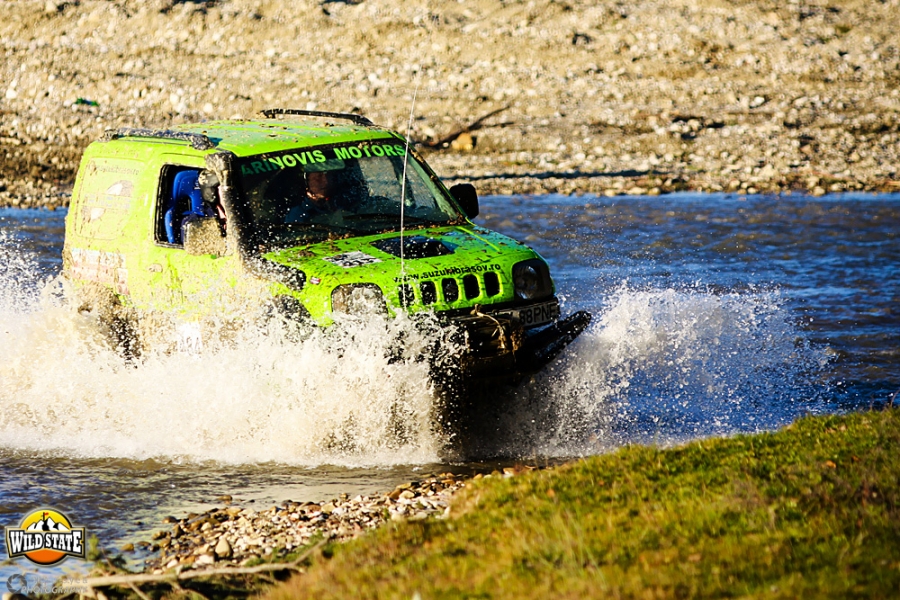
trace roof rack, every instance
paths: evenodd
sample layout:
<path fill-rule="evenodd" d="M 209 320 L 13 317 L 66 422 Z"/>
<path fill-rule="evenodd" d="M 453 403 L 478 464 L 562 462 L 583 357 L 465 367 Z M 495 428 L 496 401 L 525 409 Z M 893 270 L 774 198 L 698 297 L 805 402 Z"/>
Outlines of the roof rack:
<path fill-rule="evenodd" d="M 313 116 L 348 120 L 360 125 L 367 126 L 373 126 L 374 124 L 371 120 L 366 117 L 359 114 L 309 110 L 276 108 L 262 110 L 261 114 L 267 118 L 273 118 L 278 115 L 290 115 Z"/>
<path fill-rule="evenodd" d="M 141 137 L 167 139 L 191 142 L 192 147 L 197 150 L 208 150 L 215 147 L 215 143 L 207 136 L 202 134 L 169 130 L 159 130 L 140 128 L 119 128 L 114 130 L 107 130 L 102 137 L 102 141 L 111 141 L 123 137 Z"/>

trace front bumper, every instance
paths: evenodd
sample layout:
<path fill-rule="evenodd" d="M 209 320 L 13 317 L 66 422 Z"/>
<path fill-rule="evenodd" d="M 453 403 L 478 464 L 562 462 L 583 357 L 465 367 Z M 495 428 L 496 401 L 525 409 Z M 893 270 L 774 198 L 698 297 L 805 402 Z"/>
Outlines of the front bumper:
<path fill-rule="evenodd" d="M 551 361 L 589 325 L 592 316 L 587 311 L 578 311 L 561 320 L 558 303 L 555 298 L 551 301 L 511 307 L 477 307 L 467 314 L 451 316 L 448 321 L 457 327 L 464 350 L 458 361 L 464 377 L 509 379 L 538 372 Z"/>

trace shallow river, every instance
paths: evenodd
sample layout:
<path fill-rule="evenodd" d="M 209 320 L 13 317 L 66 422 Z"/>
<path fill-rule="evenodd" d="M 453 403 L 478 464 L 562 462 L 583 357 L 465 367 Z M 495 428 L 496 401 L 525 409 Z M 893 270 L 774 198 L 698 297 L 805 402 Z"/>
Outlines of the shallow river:
<path fill-rule="evenodd" d="M 583 308 L 595 314 L 591 328 L 547 371 L 505 394 L 503 406 L 473 439 L 466 459 L 447 460 L 441 437 L 427 426 L 433 395 L 420 364 L 386 361 L 384 325 L 360 328 L 351 347 L 320 335 L 298 344 L 251 334 L 230 346 L 197 353 L 153 356 L 130 366 L 105 345 L 92 320 L 67 307 L 65 288 L 55 278 L 60 266 L 64 212 L 0 210 L 0 523 L 11 527 L 35 507 L 55 506 L 110 549 L 145 538 L 161 527 L 160 518 L 221 505 L 220 495 L 260 509 L 280 500 L 313 501 L 392 489 L 397 483 L 441 471 L 464 472 L 517 462 L 542 463 L 606 451 L 631 441 L 668 444 L 703 436 L 773 429 L 803 414 L 852 410 L 891 403 L 900 386 L 900 195 L 758 196 L 677 194 L 652 198 L 536 197 L 485 197 L 477 222 L 532 244 L 550 263 L 566 313 Z M 392 408 L 399 406 L 405 434 L 396 440 L 385 434 Z M 0 586 L 10 574 L 34 568 L 21 562 L 0 568 Z M 82 563 L 70 558 L 63 567 L 77 570 Z"/>

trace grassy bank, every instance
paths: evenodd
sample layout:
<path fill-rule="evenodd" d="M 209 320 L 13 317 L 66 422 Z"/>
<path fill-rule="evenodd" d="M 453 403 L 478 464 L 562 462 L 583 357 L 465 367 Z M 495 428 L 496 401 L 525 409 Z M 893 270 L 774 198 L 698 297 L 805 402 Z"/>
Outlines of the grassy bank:
<path fill-rule="evenodd" d="M 456 500 L 451 519 L 392 524 L 360 540 L 332 547 L 305 573 L 270 591 L 269 598 L 420 598 L 701 597 L 749 596 L 753 597 L 894 596 L 900 588 L 900 410 L 879 412 L 803 419 L 782 431 L 752 436 L 706 440 L 670 450 L 631 446 L 615 453 L 579 461 L 562 468 L 474 481 Z"/>

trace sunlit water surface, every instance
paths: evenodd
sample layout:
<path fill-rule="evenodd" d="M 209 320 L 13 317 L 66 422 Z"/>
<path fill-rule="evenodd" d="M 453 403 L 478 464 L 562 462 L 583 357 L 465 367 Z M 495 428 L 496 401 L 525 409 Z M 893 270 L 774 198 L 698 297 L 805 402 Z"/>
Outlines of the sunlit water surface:
<path fill-rule="evenodd" d="M 447 461 L 444 438 L 428 424 L 435 399 L 424 364 L 415 360 L 415 344 L 425 344 L 403 322 L 348 325 L 341 333 L 318 332 L 301 342 L 251 331 L 230 343 L 196 352 L 156 353 L 129 365 L 108 345 L 92 317 L 73 311 L 59 273 L 65 213 L 0 209 L 0 521 L 13 526 L 29 511 L 44 504 L 60 509 L 111 549 L 149 536 L 165 515 L 210 508 L 226 493 L 242 504 L 261 508 L 286 499 L 301 501 L 389 490 L 399 482 L 442 471 L 467 472 L 513 462 L 549 462 L 606 451 L 629 442 L 669 444 L 704 436 L 773 429 L 803 414 L 852 410 L 890 403 L 900 387 L 900 195 L 760 196 L 678 194 L 653 198 L 483 197 L 480 223 L 531 244 L 550 262 L 566 314 L 582 308 L 595 315 L 590 329 L 543 374 L 510 391 L 469 442 L 467 458 Z M 393 340 L 404 330 L 412 349 L 404 358 L 388 360 Z M 0 567 L 0 583 L 27 564 Z M 77 570 L 81 561 L 69 560 L 64 566 Z"/>

